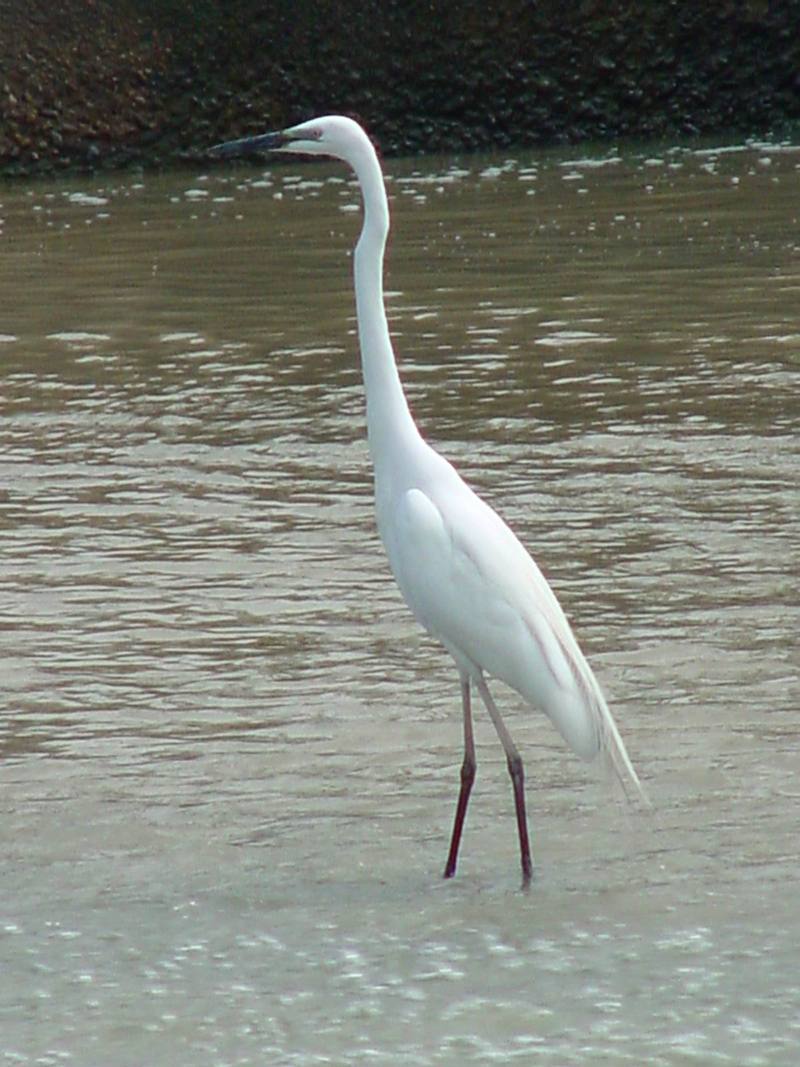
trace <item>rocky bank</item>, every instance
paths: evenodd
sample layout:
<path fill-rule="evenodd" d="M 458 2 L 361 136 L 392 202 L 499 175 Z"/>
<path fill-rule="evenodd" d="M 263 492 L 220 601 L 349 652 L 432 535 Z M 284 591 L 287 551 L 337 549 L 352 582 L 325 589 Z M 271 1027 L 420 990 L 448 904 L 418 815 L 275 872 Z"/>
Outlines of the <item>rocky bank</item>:
<path fill-rule="evenodd" d="M 253 0 L 155 0 L 147 5 L 125 0 L 0 0 L 0 168 L 7 175 L 134 165 L 157 167 L 199 158 L 214 141 L 296 121 L 318 112 L 341 111 L 363 119 L 387 153 L 452 150 L 573 142 L 589 139 L 676 137 L 709 133 L 776 134 L 800 122 L 800 1 L 587 0 L 570 4 L 553 0 L 501 0 L 493 5 L 475 2 L 342 0 L 326 3 Z"/>

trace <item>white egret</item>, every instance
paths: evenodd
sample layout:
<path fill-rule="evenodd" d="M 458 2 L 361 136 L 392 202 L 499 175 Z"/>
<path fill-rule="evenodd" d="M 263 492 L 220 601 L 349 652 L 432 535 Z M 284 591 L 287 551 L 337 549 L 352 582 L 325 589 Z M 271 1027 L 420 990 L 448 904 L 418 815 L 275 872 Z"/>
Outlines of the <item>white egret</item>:
<path fill-rule="evenodd" d="M 444 877 L 455 874 L 460 840 L 476 767 L 471 705 L 471 686 L 478 690 L 503 746 L 513 787 L 524 887 L 530 883 L 532 868 L 525 807 L 523 763 L 488 688 L 486 674 L 504 681 L 528 702 L 544 711 L 572 749 L 586 760 L 604 752 L 627 793 L 630 786 L 646 804 L 646 797 L 602 693 L 555 596 L 539 568 L 504 521 L 468 487 L 450 463 L 423 440 L 409 410 L 396 365 L 383 299 L 383 258 L 389 226 L 389 211 L 382 172 L 374 147 L 363 129 L 350 118 L 333 115 L 311 120 L 284 130 L 216 145 L 211 152 L 226 157 L 270 151 L 332 156 L 351 165 L 363 196 L 363 223 L 353 259 L 359 342 L 366 399 L 368 441 L 373 463 L 377 525 L 393 572 L 405 600 L 420 624 L 450 652 L 459 671 L 463 717 L 464 751 L 459 794 Z"/>

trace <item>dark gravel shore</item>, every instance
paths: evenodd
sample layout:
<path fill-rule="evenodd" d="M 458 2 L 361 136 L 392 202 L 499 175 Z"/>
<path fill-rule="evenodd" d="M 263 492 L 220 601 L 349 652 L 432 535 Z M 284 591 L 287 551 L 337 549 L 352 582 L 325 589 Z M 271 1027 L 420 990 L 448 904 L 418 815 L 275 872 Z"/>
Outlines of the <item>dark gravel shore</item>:
<path fill-rule="evenodd" d="M 254 0 L 164 0 L 145 5 L 126 0 L 0 0 L 0 172 L 19 175 L 134 165 L 152 168 L 200 158 L 213 141 L 336 110 L 363 118 L 387 154 L 575 142 L 588 139 L 675 137 L 709 133 L 779 134 L 800 121 L 800 0 L 781 3 L 693 0 L 564 3 L 503 0 L 498 4 L 340 0 L 329 4 Z"/>

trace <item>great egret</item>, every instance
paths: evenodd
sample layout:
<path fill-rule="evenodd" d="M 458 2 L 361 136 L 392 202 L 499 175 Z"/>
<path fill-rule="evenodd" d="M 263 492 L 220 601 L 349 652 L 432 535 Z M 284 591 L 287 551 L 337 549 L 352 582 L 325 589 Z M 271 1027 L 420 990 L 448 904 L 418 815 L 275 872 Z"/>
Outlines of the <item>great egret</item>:
<path fill-rule="evenodd" d="M 354 274 L 359 340 L 366 397 L 368 440 L 373 463 L 377 525 L 393 572 L 405 600 L 420 624 L 450 652 L 459 671 L 463 717 L 464 751 L 459 794 L 444 877 L 453 876 L 476 766 L 471 707 L 471 685 L 477 688 L 503 746 L 513 787 L 524 888 L 530 883 L 532 868 L 525 807 L 523 762 L 487 686 L 486 674 L 501 679 L 531 704 L 543 710 L 573 750 L 587 760 L 604 751 L 623 786 L 631 786 L 646 804 L 646 797 L 594 675 L 582 653 L 556 597 L 534 561 L 504 521 L 468 487 L 450 463 L 423 440 L 409 410 L 396 365 L 383 300 L 383 258 L 389 226 L 389 212 L 382 172 L 374 147 L 362 127 L 347 117 L 334 115 L 317 118 L 283 130 L 219 144 L 210 151 L 224 158 L 270 151 L 332 156 L 350 165 L 360 184 L 364 209 L 362 230 L 355 249 Z"/>

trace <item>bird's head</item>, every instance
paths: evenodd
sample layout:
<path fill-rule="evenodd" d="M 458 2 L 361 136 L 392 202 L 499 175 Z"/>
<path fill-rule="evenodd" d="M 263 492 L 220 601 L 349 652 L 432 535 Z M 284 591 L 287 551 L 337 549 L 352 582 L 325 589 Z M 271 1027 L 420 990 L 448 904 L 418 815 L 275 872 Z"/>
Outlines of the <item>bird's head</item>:
<path fill-rule="evenodd" d="M 227 142 L 213 146 L 210 150 L 212 154 L 224 158 L 229 158 L 271 152 L 284 152 L 333 156 L 355 165 L 364 148 L 371 150 L 371 145 L 363 129 L 353 120 L 344 116 L 331 115 L 310 120 L 283 130 Z"/>

